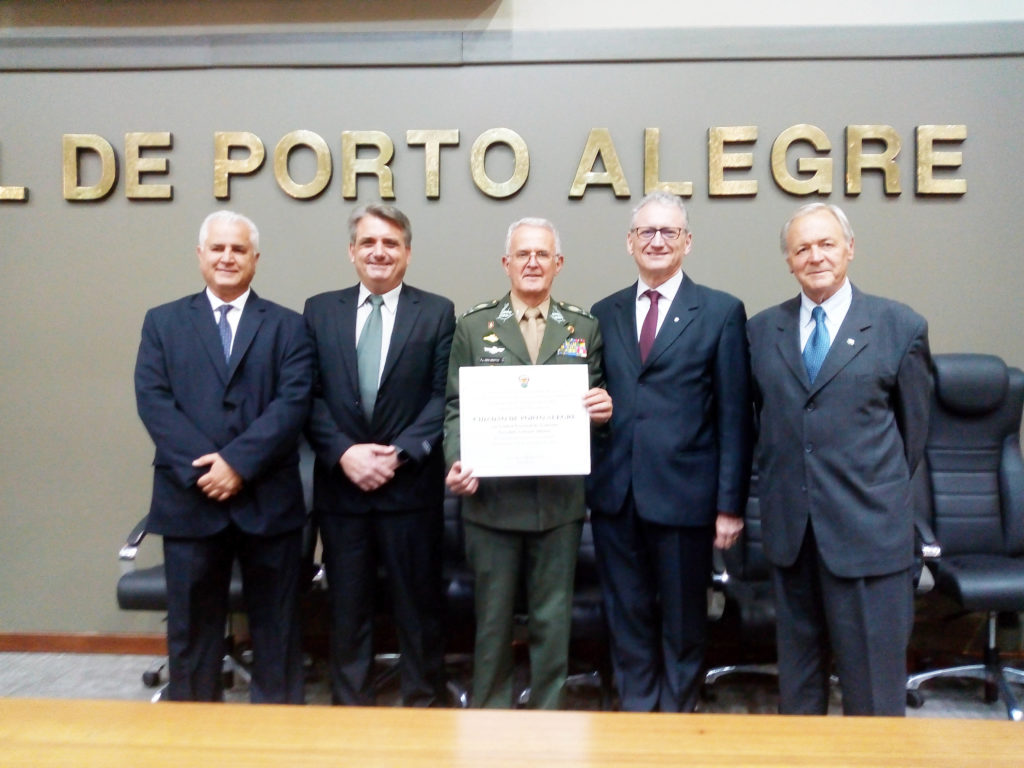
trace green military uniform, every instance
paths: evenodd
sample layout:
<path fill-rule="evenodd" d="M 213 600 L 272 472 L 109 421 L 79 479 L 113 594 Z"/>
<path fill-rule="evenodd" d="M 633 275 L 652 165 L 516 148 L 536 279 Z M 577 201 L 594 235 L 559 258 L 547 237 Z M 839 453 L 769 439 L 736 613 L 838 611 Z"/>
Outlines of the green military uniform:
<path fill-rule="evenodd" d="M 466 528 L 467 555 L 475 574 L 477 628 L 473 690 L 474 705 L 486 707 L 513 707 L 513 662 L 511 645 L 515 594 L 520 581 L 520 562 L 525 569 L 529 627 L 531 675 L 530 707 L 554 709 L 563 705 L 563 688 L 568 668 L 568 649 L 575 564 L 585 510 L 583 479 L 579 476 L 480 478 L 477 493 L 463 497 L 461 509 Z M 459 406 L 459 369 L 468 365 L 531 365 L 529 353 L 513 309 L 510 294 L 502 299 L 483 303 L 466 312 L 458 322 L 453 341 L 448 374 L 444 445 L 447 467 L 460 458 Z M 590 387 L 603 386 L 602 342 L 596 318 L 577 307 L 551 299 L 536 364 L 588 364 Z"/>

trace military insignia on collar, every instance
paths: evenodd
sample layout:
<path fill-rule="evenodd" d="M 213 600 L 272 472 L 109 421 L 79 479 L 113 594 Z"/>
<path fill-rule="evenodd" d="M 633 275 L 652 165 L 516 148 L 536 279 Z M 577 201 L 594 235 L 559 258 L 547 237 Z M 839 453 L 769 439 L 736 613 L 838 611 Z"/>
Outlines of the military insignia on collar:
<path fill-rule="evenodd" d="M 500 312 L 496 319 L 499 321 L 503 322 L 514 316 L 514 312 L 512 308 L 510 303 L 506 303 Z"/>
<path fill-rule="evenodd" d="M 492 344 L 499 341 L 499 337 L 493 333 L 484 336 L 482 339 L 485 342 Z"/>
<path fill-rule="evenodd" d="M 557 351 L 556 355 L 563 356 L 585 358 L 587 357 L 587 348 L 586 339 L 579 337 L 573 337 L 565 340 L 561 346 Z"/>
<path fill-rule="evenodd" d="M 565 320 L 564 316 L 562 315 L 557 306 L 552 306 L 549 312 L 549 317 L 554 321 L 560 324 L 564 324 Z"/>

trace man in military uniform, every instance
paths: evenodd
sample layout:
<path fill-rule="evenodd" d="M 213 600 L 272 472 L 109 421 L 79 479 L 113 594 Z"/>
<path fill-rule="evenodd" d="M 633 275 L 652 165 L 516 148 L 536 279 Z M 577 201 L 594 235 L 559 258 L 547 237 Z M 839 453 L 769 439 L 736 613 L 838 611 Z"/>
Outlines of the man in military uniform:
<path fill-rule="evenodd" d="M 549 220 L 530 218 L 518 220 L 509 227 L 502 264 L 511 281 L 510 292 L 502 299 L 479 304 L 460 318 L 454 336 L 448 374 L 444 442 L 448 488 L 464 497 L 462 505 L 467 557 L 475 575 L 476 634 L 472 701 L 476 707 L 512 707 L 514 663 L 512 649 L 515 598 L 518 584 L 525 584 L 528 615 L 531 680 L 530 708 L 556 709 L 563 706 L 575 566 L 585 510 L 582 476 L 478 477 L 460 461 L 459 369 L 464 366 L 587 364 L 590 387 L 583 400 L 593 426 L 605 424 L 612 416 L 612 402 L 605 388 L 601 363 L 602 343 L 596 319 L 580 308 L 550 298 L 551 284 L 564 263 L 557 231 Z"/>

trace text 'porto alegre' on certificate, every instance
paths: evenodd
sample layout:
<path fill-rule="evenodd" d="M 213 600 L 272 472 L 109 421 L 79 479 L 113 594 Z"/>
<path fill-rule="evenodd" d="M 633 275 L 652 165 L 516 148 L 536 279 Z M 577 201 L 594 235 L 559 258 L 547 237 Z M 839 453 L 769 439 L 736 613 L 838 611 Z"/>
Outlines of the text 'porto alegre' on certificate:
<path fill-rule="evenodd" d="M 589 387 L 588 365 L 540 365 L 536 366 L 485 366 L 460 368 L 459 394 L 461 462 L 478 477 L 564 475 L 585 475 L 590 473 L 590 420 L 582 400 Z"/>

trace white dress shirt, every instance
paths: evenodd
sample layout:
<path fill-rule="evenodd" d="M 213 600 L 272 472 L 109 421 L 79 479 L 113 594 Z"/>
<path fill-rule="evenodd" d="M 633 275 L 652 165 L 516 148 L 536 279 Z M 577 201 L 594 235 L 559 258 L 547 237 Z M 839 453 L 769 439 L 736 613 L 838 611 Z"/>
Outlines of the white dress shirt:
<path fill-rule="evenodd" d="M 830 346 L 835 339 L 849 309 L 852 298 L 852 287 L 847 277 L 842 286 L 830 297 L 821 304 L 826 316 L 826 327 L 829 333 Z M 815 327 L 815 322 L 812 316 L 812 309 L 818 305 L 805 294 L 801 292 L 801 304 L 799 324 L 800 334 L 800 349 L 803 350 Z"/>
<path fill-rule="evenodd" d="M 219 326 L 220 316 L 219 308 L 227 303 L 232 308 L 227 313 L 227 317 L 228 323 L 231 329 L 231 343 L 232 351 L 240 318 L 247 300 L 251 292 L 251 288 L 247 288 L 244 293 L 230 302 L 224 302 L 213 294 L 208 286 L 206 292 L 207 297 L 210 302 L 213 314 L 215 325 Z"/>
<path fill-rule="evenodd" d="M 674 275 L 655 289 L 660 295 L 658 303 L 658 317 L 656 335 L 668 313 L 669 308 L 682 283 L 683 273 L 681 269 Z M 650 287 L 642 278 L 638 279 L 636 303 L 636 325 L 638 341 L 650 304 L 650 299 L 643 295 Z"/>

